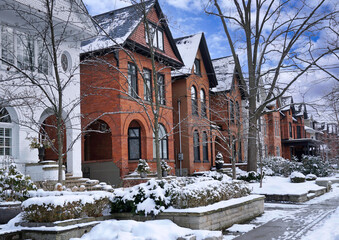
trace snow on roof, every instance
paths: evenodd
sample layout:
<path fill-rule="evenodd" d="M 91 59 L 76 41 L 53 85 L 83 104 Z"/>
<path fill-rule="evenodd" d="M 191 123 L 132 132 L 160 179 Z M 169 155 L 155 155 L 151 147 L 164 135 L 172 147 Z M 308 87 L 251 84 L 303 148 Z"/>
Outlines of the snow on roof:
<path fill-rule="evenodd" d="M 218 83 L 218 85 L 210 90 L 213 92 L 217 92 L 226 91 L 230 89 L 231 89 L 232 85 L 233 78 L 235 66 L 235 64 L 232 56 L 228 56 L 228 57 L 219 58 L 217 59 L 213 59 L 212 62 L 215 72 Z"/>
<path fill-rule="evenodd" d="M 180 38 L 178 38 L 174 40 L 181 56 L 183 61 L 184 65 L 181 69 L 171 72 L 173 76 L 178 76 L 182 75 L 191 74 L 191 73 L 196 55 L 201 41 L 202 35 L 202 33 L 198 33 L 196 34 Z"/>
<path fill-rule="evenodd" d="M 115 10 L 95 16 L 93 17 L 98 23 L 102 29 L 98 29 L 99 33 L 97 37 L 90 40 L 84 41 L 82 43 L 82 51 L 85 52 L 93 51 L 106 48 L 111 47 L 117 44 L 123 44 L 135 29 L 142 19 L 142 14 L 138 8 L 139 4 L 135 5 L 131 5 L 131 6 Z M 143 3 L 145 7 L 147 13 L 153 5 L 155 1 L 151 0 Z M 115 43 L 110 39 L 114 39 Z M 108 33 L 109 37 L 105 34 Z"/>
<path fill-rule="evenodd" d="M 288 96 L 286 97 L 282 97 L 281 100 L 281 105 L 284 106 L 281 110 L 282 111 L 286 111 L 290 110 L 291 106 L 292 106 L 293 102 L 292 96 Z"/>

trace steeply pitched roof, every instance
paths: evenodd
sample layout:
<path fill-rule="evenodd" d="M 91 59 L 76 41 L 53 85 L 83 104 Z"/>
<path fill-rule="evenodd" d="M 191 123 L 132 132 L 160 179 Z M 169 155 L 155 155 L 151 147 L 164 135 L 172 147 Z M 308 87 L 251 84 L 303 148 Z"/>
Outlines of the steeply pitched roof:
<path fill-rule="evenodd" d="M 140 4 L 134 5 L 104 13 L 93 17 L 97 22 L 100 26 L 98 35 L 96 38 L 86 41 L 82 42 L 82 48 L 83 52 L 87 52 L 94 51 L 111 47 L 117 44 L 123 44 L 142 20 L 143 15 L 140 11 Z M 150 0 L 143 3 L 145 7 L 146 12 L 148 12 L 154 4 L 156 2 L 154 0 Z M 114 39 L 115 43 L 111 40 Z M 108 38 L 107 33 L 109 36 Z"/>
<path fill-rule="evenodd" d="M 283 111 L 287 111 L 291 109 L 289 108 L 292 108 L 292 112 L 294 112 L 294 109 L 293 100 L 292 96 L 285 96 L 287 97 L 282 97 L 281 100 L 281 106 L 284 107 L 280 110 Z"/>
<path fill-rule="evenodd" d="M 233 77 L 235 69 L 235 64 L 232 56 L 229 56 L 225 57 L 214 59 L 212 61 L 218 85 L 210 90 L 213 92 L 217 92 L 228 91 L 232 88 Z"/>
<path fill-rule="evenodd" d="M 205 38 L 204 33 L 199 33 L 192 35 L 178 38 L 174 40 L 181 56 L 183 60 L 184 66 L 181 68 L 172 72 L 172 76 L 176 76 L 189 75 L 191 74 L 195 59 L 198 52 L 199 48 L 203 59 L 202 60 L 204 64 L 209 79 L 210 87 L 214 87 L 217 85 L 217 81 L 212 63 Z"/>

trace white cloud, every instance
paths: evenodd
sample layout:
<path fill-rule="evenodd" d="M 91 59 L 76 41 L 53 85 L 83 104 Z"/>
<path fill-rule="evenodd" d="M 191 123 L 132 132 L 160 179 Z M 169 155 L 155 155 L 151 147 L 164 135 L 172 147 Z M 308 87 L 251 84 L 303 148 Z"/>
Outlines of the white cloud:
<path fill-rule="evenodd" d="M 83 1 L 86 6 L 88 10 L 91 15 L 97 15 L 106 12 L 116 9 L 121 8 L 126 6 L 131 5 L 130 1 L 122 0 L 99 0 L 101 1 L 95 0 L 83 0 Z"/>

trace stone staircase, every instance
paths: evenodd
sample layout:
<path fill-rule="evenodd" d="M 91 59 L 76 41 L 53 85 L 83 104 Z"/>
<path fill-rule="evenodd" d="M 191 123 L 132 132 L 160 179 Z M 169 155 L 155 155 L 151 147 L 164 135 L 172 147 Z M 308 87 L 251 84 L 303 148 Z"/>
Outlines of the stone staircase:
<path fill-rule="evenodd" d="M 74 177 L 72 174 L 68 173 L 66 173 L 66 177 L 64 185 L 68 188 L 73 190 L 75 189 L 91 191 L 106 191 L 113 192 L 113 188 L 112 186 L 107 184 L 104 182 L 99 182 L 99 180 L 95 180 L 87 178 L 78 177 Z"/>

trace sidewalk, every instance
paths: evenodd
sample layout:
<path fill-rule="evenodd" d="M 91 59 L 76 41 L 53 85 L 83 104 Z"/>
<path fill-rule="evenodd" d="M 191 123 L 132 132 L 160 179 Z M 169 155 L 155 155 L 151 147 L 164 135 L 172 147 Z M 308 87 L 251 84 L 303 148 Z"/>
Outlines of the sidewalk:
<path fill-rule="evenodd" d="M 317 228 L 317 224 L 321 225 L 326 219 L 334 213 L 339 206 L 339 184 L 333 184 L 334 189 L 333 192 L 328 193 L 320 197 L 304 203 L 302 204 L 265 204 L 265 212 L 263 216 L 253 220 L 248 224 L 251 228 L 256 227 L 254 229 L 240 236 L 232 238 L 238 240 L 282 240 L 289 239 L 294 240 L 301 239 L 308 232 Z M 265 219 L 259 219 L 264 218 L 269 219 L 265 224 Z M 241 224 L 237 227 L 241 230 Z M 225 236 L 225 239 L 232 239 Z M 271 215 L 272 220 L 270 220 Z"/>

